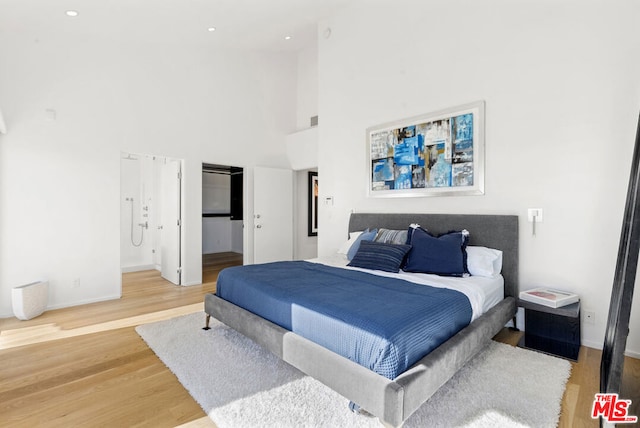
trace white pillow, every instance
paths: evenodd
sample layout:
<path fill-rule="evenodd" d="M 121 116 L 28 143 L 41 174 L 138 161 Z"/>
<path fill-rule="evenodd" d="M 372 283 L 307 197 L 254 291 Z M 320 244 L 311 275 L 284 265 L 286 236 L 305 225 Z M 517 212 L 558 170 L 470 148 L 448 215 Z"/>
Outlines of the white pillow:
<path fill-rule="evenodd" d="M 502 265 L 502 251 L 485 247 L 473 246 L 466 246 L 467 258 L 467 267 L 470 274 L 476 276 L 492 277 L 501 273 Z"/>
<path fill-rule="evenodd" d="M 356 240 L 363 232 L 364 231 L 359 231 L 355 232 L 351 232 L 349 235 L 349 240 L 345 241 L 340 247 L 338 251 L 339 254 L 344 254 L 346 255 L 353 244 Z"/>

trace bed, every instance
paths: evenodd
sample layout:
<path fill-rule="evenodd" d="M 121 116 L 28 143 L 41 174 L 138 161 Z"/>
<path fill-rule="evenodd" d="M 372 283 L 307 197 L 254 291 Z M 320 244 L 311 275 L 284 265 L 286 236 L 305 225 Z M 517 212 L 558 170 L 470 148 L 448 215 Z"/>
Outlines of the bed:
<path fill-rule="evenodd" d="M 468 245 L 486 247 L 502 251 L 501 279 L 504 285 L 504 297 L 477 317 L 475 311 L 468 315 L 470 322 L 455 328 L 454 336 L 436 341 L 433 349 L 415 361 L 410 359 L 389 371 L 384 362 L 378 366 L 353 361 L 353 355 L 343 356 L 320 338 L 309 337 L 308 332 L 294 332 L 287 320 L 277 319 L 273 322 L 255 314 L 256 310 L 248 303 L 241 301 L 249 310 L 213 294 L 205 296 L 205 310 L 208 324 L 211 316 L 217 319 L 255 341 L 288 363 L 325 384 L 378 418 L 384 425 L 399 426 L 472 357 L 516 314 L 515 298 L 518 290 L 518 216 L 500 215 L 393 214 L 379 214 L 360 213 L 350 215 L 349 233 L 371 229 L 406 230 L 410 224 L 418 223 L 433 235 L 443 234 L 452 230 L 469 232 Z M 313 303 L 301 305 L 306 318 L 306 325 L 318 322 Z M 353 279 L 344 279 L 354 284 L 360 281 L 359 275 L 370 275 L 355 268 Z M 249 271 L 263 268 L 246 266 L 244 270 Z M 416 324 L 415 333 L 422 331 L 423 326 Z M 385 295 L 386 291 L 376 288 L 376 294 Z M 256 300 L 267 300 L 271 297 L 266 294 Z M 302 267 L 309 270 L 310 264 L 305 262 Z M 325 269 L 324 264 L 310 269 Z M 466 309 L 460 309 L 461 313 L 468 313 Z M 305 277 L 297 273 L 296 278 Z M 406 322 L 402 318 L 398 324 Z M 415 322 L 411 318 L 407 323 Z"/>

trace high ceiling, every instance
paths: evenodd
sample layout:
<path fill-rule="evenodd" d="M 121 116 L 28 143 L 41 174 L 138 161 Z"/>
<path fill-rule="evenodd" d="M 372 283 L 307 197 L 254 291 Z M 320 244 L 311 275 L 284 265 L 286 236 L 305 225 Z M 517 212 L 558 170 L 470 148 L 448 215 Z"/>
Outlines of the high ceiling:
<path fill-rule="evenodd" d="M 317 33 L 316 24 L 319 20 L 329 17 L 338 10 L 361 0 L 0 0 L 0 38 L 22 36 L 41 40 L 69 37 L 88 40 L 103 39 L 128 43 L 153 43 L 202 44 L 214 47 L 234 49 L 251 49 L 275 51 L 294 51 L 314 42 Z M 78 17 L 68 17 L 66 11 L 78 11 Z"/>

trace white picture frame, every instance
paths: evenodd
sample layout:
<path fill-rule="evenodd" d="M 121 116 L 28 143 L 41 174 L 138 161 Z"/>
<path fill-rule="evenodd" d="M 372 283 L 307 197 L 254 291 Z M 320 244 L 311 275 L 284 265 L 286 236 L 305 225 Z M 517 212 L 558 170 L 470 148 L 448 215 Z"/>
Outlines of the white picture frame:
<path fill-rule="evenodd" d="M 485 161 L 484 122 L 485 104 L 484 100 L 367 128 L 367 197 L 422 197 L 433 196 L 478 195 L 484 194 L 484 169 Z"/>

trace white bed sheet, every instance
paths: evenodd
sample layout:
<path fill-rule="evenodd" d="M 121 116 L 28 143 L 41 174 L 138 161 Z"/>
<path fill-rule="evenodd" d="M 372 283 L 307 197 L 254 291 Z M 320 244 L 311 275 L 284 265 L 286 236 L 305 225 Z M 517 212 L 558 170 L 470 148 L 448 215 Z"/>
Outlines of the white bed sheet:
<path fill-rule="evenodd" d="M 501 274 L 493 277 L 469 276 L 464 278 L 439 276 L 430 274 L 412 273 L 402 271 L 395 273 L 353 267 L 347 266 L 349 261 L 346 255 L 337 253 L 331 256 L 311 259 L 307 261 L 345 269 L 356 270 L 381 276 L 402 279 L 413 283 L 456 290 L 466 295 L 469 300 L 472 307 L 472 321 L 477 318 L 499 302 L 504 299 L 504 279 Z"/>

